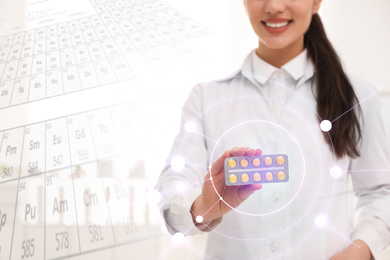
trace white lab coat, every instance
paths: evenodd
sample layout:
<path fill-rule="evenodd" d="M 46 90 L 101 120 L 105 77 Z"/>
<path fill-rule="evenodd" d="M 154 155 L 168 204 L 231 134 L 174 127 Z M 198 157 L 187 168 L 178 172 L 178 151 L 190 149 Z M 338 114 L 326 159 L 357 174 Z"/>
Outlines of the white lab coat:
<path fill-rule="evenodd" d="M 328 259 L 345 248 L 356 238 L 366 242 L 375 257 L 388 244 L 390 236 L 390 151 L 385 141 L 385 131 L 376 89 L 362 80 L 351 79 L 363 111 L 363 139 L 360 158 L 352 159 L 347 157 L 337 160 L 331 147 L 326 143 L 319 126 L 319 120 L 316 110 L 314 68 L 305 51 L 280 69 L 275 68 L 263 61 L 253 52 L 246 59 L 240 71 L 228 78 L 195 86 L 182 110 L 182 127 L 174 142 L 172 150 L 156 187 L 162 194 L 160 207 L 170 233 L 181 232 L 187 235 L 202 233 L 193 223 L 190 213 L 191 204 L 201 192 L 202 182 L 208 167 L 226 150 L 236 147 L 262 148 L 264 154 L 287 154 L 289 159 L 289 179 L 287 183 L 266 184 L 236 209 L 224 215 L 222 222 L 208 235 L 205 259 Z M 173 170 L 169 163 L 175 155 L 185 159 L 186 167 L 180 171 Z M 354 222 L 350 215 L 352 191 L 359 198 Z M 195 122 L 197 129 L 194 133 L 185 132 L 184 127 L 188 121 Z M 315 221 L 319 215 L 326 218 L 326 226 L 318 227 Z M 335 178 L 332 174 L 334 165 L 342 169 L 341 177 Z M 177 184 L 186 186 L 185 191 L 177 191 Z M 353 190 L 348 184 L 348 176 L 352 178 Z"/>

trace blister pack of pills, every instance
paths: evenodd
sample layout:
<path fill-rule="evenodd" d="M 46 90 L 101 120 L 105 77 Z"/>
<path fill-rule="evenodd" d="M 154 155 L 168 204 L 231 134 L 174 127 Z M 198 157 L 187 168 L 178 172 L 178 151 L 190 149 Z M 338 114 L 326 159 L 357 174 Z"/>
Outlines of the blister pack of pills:
<path fill-rule="evenodd" d="M 224 163 L 225 167 L 225 182 L 227 186 L 244 185 L 260 183 L 270 183 L 287 182 L 289 178 L 288 156 L 285 154 L 274 154 L 270 155 L 265 155 L 249 157 L 242 156 L 238 157 L 230 157 L 226 158 Z"/>

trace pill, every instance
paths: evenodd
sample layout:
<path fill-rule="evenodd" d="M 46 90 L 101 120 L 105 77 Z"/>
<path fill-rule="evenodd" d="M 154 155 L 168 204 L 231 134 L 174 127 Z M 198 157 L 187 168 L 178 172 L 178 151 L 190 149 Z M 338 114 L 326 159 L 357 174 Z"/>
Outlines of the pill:
<path fill-rule="evenodd" d="M 249 181 L 249 176 L 248 175 L 244 173 L 244 174 L 241 175 L 241 178 L 242 182 L 246 183 L 247 182 Z"/>
<path fill-rule="evenodd" d="M 261 179 L 261 175 L 259 173 L 255 173 L 253 176 L 253 180 L 256 182 L 259 182 Z"/>
<path fill-rule="evenodd" d="M 232 159 L 230 159 L 228 163 L 228 164 L 230 168 L 234 168 L 236 165 L 236 161 Z"/>
<path fill-rule="evenodd" d="M 237 181 L 237 176 L 233 174 L 232 173 L 229 177 L 230 184 L 231 183 L 236 183 Z"/>
<path fill-rule="evenodd" d="M 271 181 L 273 178 L 273 176 L 271 172 L 267 172 L 265 175 L 265 177 L 267 181 Z"/>
<path fill-rule="evenodd" d="M 284 158 L 282 156 L 278 156 L 276 160 L 279 165 L 285 164 L 284 163 Z"/>
<path fill-rule="evenodd" d="M 279 173 L 278 171 L 277 178 L 280 180 L 284 180 L 286 177 L 285 173 L 281 171 Z"/>
<path fill-rule="evenodd" d="M 248 160 L 244 159 L 242 159 L 240 163 L 242 167 L 247 167 L 248 165 Z"/>
<path fill-rule="evenodd" d="M 260 164 L 260 159 L 259 158 L 255 158 L 252 160 L 252 164 L 255 166 L 259 166 Z"/>
<path fill-rule="evenodd" d="M 271 157 L 267 157 L 264 159 L 264 163 L 268 166 L 272 164 L 272 158 Z"/>

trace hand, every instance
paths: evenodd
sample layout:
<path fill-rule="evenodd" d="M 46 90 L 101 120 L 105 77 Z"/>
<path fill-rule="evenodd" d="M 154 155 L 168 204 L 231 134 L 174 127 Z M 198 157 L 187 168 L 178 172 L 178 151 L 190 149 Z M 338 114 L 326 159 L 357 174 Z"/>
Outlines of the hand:
<path fill-rule="evenodd" d="M 242 148 L 235 148 L 226 152 L 212 164 L 211 168 L 207 173 L 205 177 L 202 189 L 202 193 L 194 202 L 191 208 L 191 210 L 193 217 L 193 221 L 199 215 L 203 216 L 203 222 L 208 223 L 221 217 L 226 213 L 238 206 L 257 190 L 261 189 L 262 185 L 260 184 L 233 186 L 227 186 L 225 183 L 224 160 L 228 157 L 237 156 L 245 156 L 249 157 L 262 155 L 262 151 L 259 149 L 254 150 L 254 149 L 245 148 L 241 147 Z M 212 177 L 215 188 L 213 186 L 210 177 Z M 219 199 L 221 195 L 223 201 Z M 217 189 L 218 195 L 216 192 Z"/>
<path fill-rule="evenodd" d="M 353 243 L 344 250 L 332 257 L 331 260 L 370 260 L 372 256 L 371 252 L 369 248 L 366 243 L 360 240 L 355 240 Z"/>

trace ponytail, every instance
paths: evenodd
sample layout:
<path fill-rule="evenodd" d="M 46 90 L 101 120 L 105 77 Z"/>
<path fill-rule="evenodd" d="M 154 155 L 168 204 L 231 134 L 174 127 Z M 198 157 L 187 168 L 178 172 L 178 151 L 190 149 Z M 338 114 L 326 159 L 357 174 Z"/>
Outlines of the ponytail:
<path fill-rule="evenodd" d="M 361 109 L 358 105 L 358 99 L 349 80 L 344 71 L 338 56 L 327 37 L 321 20 L 318 14 L 314 14 L 308 30 L 305 35 L 304 41 L 304 45 L 308 52 L 308 54 L 314 64 L 317 83 L 316 97 L 317 101 L 317 112 L 321 121 L 326 119 L 332 122 L 332 129 L 328 132 L 329 136 L 324 133 L 325 139 L 332 149 L 333 146 L 336 157 L 340 158 L 346 155 L 353 158 L 360 156 L 359 145 L 362 137 L 360 124 L 358 118 L 358 113 L 361 114 Z"/>

